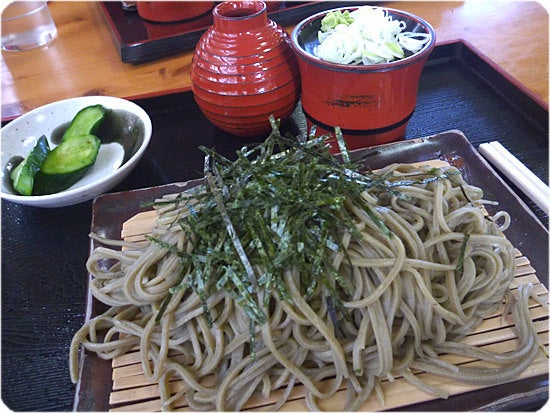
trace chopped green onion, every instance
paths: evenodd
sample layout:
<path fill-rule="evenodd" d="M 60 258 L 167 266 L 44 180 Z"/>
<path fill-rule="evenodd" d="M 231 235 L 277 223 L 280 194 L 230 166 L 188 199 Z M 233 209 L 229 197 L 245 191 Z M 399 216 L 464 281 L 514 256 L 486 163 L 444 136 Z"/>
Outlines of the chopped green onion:
<path fill-rule="evenodd" d="M 427 33 L 407 32 L 403 31 L 407 25 L 402 21 L 394 20 L 389 14 L 387 10 L 369 6 L 362 6 L 351 12 L 347 11 L 335 11 L 327 13 L 321 21 L 321 25 L 318 35 L 319 45 L 315 47 L 314 54 L 321 59 L 334 63 L 345 64 L 362 64 L 366 65 L 384 63 L 406 57 L 406 53 L 412 54 L 421 50 L 424 45 L 430 41 L 431 35 Z"/>

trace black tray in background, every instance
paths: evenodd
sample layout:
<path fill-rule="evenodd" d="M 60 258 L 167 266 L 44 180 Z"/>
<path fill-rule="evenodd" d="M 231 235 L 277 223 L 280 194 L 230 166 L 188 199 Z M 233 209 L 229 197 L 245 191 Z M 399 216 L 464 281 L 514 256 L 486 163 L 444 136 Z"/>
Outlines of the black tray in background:
<path fill-rule="evenodd" d="M 212 13 L 208 12 L 195 18 L 177 22 L 160 23 L 150 22 L 141 18 L 135 10 L 123 10 L 118 0 L 99 3 L 114 42 L 121 57 L 122 62 L 136 64 L 143 63 L 167 56 L 194 49 L 197 42 L 212 22 Z M 282 1 L 277 8 L 268 13 L 269 18 L 283 26 L 294 24 L 320 11 L 342 6 L 336 1 L 308 2 Z M 347 2 L 351 6 L 355 3 L 362 4 L 366 2 Z"/>

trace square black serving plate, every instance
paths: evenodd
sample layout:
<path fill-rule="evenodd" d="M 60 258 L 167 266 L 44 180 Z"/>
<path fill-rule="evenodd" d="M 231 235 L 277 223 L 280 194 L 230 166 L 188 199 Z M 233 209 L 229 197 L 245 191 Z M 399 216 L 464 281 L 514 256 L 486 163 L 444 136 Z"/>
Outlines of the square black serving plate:
<path fill-rule="evenodd" d="M 490 188 L 487 198 L 499 201 L 499 207 L 488 205 L 487 209 L 492 214 L 501 208 L 509 212 L 512 223 L 506 232 L 508 239 L 529 258 L 539 277 L 547 277 L 548 258 L 540 255 L 537 246 L 537 239 L 548 238 L 548 233 L 536 220 L 527 208 L 487 164 L 462 133 L 454 130 L 419 139 L 409 140 L 355 151 L 351 154 L 367 168 L 377 169 L 392 163 L 428 161 L 440 157 L 455 165 L 462 173 L 466 181 L 482 188 Z M 500 410 L 516 410 L 526 402 L 541 401 L 547 392 L 544 376 L 540 376 L 542 369 L 537 368 L 538 373 L 501 385 L 485 387 L 481 385 L 476 389 L 465 392 L 459 388 L 447 399 L 428 398 L 424 403 L 413 402 L 408 398 L 393 400 L 400 410 L 445 411 L 482 408 L 488 404 Z M 120 239 L 122 224 L 143 210 L 141 205 L 164 195 L 185 191 L 204 183 L 204 179 L 189 181 L 103 195 L 96 198 L 93 204 L 92 232 L 111 238 Z M 93 411 L 122 408 L 127 409 L 140 409 L 142 403 L 157 398 L 139 386 L 131 387 L 131 396 L 128 402 L 111 402 L 117 398 L 111 382 L 112 371 L 110 361 L 102 360 L 94 354 L 85 353 L 82 358 L 82 368 L 75 403 L 75 410 Z M 87 304 L 91 317 L 104 311 L 103 306 L 89 294 Z M 102 245 L 96 240 L 91 240 L 91 250 Z M 426 400 L 420 397 L 414 400 Z"/>

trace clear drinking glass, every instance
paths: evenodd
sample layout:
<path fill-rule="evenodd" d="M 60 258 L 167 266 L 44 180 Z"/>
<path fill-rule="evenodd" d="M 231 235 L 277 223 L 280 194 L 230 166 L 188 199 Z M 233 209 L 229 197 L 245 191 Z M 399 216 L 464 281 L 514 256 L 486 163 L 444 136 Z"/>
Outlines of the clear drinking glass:
<path fill-rule="evenodd" d="M 31 49 L 48 44 L 57 36 L 57 31 L 55 23 L 51 15 L 46 1 L 16 1 L 11 3 L 2 11 L 1 20 L 1 49 L 7 51 L 21 51 Z"/>

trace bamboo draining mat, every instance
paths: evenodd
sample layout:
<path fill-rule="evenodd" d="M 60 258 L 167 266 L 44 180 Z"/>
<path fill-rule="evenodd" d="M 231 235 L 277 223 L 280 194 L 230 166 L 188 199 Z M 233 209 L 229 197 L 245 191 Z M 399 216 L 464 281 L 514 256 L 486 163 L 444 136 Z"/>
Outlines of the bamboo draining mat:
<path fill-rule="evenodd" d="M 161 405 L 157 384 L 148 382 L 144 377 L 138 353 L 134 352 L 115 358 L 112 363 L 113 369 L 113 385 L 109 401 L 112 411 L 161 411 Z M 516 348 L 518 341 L 511 317 L 502 318 L 502 308 L 494 314 L 486 318 L 477 329 L 465 338 L 463 342 L 500 353 L 510 351 Z M 396 378 L 393 382 L 385 381 L 381 384 L 385 395 L 385 406 L 380 405 L 376 396 L 372 395 L 362 407 L 363 411 L 375 411 L 401 407 L 435 399 L 433 395 L 426 393 L 411 385 L 401 378 Z M 517 379 L 521 379 L 548 374 L 548 354 L 549 336 L 548 309 L 531 299 L 530 304 L 531 316 L 541 344 L 546 348 L 546 354 L 541 350 L 532 364 Z M 530 283 L 534 285 L 533 291 L 542 301 L 548 304 L 548 290 L 539 280 L 527 257 L 516 249 L 516 277 L 510 288 L 514 290 L 521 284 Z M 135 242 L 146 242 L 143 235 L 149 232 L 153 225 L 156 217 L 156 211 L 146 211 L 135 216 L 123 224 L 122 235 L 123 239 Z M 419 373 L 418 377 L 430 384 L 435 385 L 452 395 L 480 389 L 486 387 L 463 383 L 425 373 Z M 281 410 L 286 411 L 301 411 L 306 410 L 304 399 L 304 389 L 296 384 L 289 399 Z M 278 400 L 283 390 L 273 391 L 267 400 L 259 396 L 250 400 L 245 409 L 268 409 Z M 319 405 L 324 410 L 341 410 L 345 404 L 346 392 L 343 387 L 329 399 L 320 401 Z M 444 359 L 456 365 L 484 365 L 480 360 L 454 355 L 444 355 Z M 180 381 L 172 382 L 174 392 L 184 384 Z M 189 410 L 183 401 L 175 408 L 182 411 Z"/>

